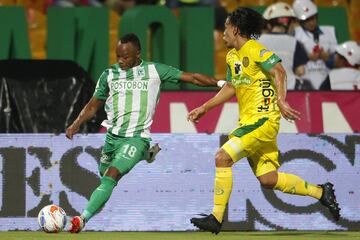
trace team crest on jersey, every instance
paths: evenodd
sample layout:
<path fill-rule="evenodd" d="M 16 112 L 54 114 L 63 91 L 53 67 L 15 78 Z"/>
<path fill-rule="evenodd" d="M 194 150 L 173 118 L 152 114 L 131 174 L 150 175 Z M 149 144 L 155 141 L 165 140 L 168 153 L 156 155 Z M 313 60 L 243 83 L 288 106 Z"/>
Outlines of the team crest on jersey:
<path fill-rule="evenodd" d="M 136 74 L 137 76 L 135 77 L 140 78 L 145 77 L 145 72 L 144 67 L 139 67 L 138 69 L 137 67 Z"/>
<path fill-rule="evenodd" d="M 242 65 L 245 67 L 248 67 L 249 63 L 249 58 L 248 57 L 244 57 L 242 61 Z"/>

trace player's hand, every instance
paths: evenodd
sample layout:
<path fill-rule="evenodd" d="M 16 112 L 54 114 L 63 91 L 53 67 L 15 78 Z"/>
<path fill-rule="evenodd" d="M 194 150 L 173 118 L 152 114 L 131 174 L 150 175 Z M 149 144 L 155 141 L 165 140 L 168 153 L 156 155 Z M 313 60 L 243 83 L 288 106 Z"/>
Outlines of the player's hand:
<path fill-rule="evenodd" d="M 299 120 L 300 118 L 300 112 L 299 112 L 292 108 L 291 107 L 287 102 L 283 100 L 279 100 L 277 103 L 278 106 L 282 115 L 286 120 L 291 122 L 295 120 Z"/>
<path fill-rule="evenodd" d="M 189 113 L 188 112 L 187 120 L 195 123 L 198 123 L 200 118 L 206 113 L 206 111 L 205 107 L 202 106 L 194 109 Z"/>
<path fill-rule="evenodd" d="M 313 52 L 308 55 L 310 56 L 308 56 L 310 60 L 315 61 L 319 59 L 320 57 L 320 51 L 316 51 L 318 52 Z"/>
<path fill-rule="evenodd" d="M 66 133 L 66 137 L 71 140 L 73 138 L 73 134 L 74 136 L 79 130 L 79 126 L 77 126 L 77 125 L 73 123 L 74 124 L 72 124 L 67 128 Z"/>
<path fill-rule="evenodd" d="M 330 58 L 330 54 L 322 48 L 321 47 L 320 54 L 320 58 L 324 61 L 326 61 Z"/>
<path fill-rule="evenodd" d="M 217 85 L 220 89 L 221 88 L 226 84 L 226 81 L 224 80 L 221 80 L 217 81 Z"/>

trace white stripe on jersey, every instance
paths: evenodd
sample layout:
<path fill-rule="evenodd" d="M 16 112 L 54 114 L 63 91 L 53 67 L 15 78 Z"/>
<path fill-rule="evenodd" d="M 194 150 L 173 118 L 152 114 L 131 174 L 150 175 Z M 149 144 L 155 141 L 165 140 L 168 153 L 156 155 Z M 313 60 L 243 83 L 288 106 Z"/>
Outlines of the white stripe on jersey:
<path fill-rule="evenodd" d="M 118 94 L 118 114 L 116 123 L 113 128 L 112 131 L 113 134 L 118 135 L 119 133 L 120 127 L 122 124 L 124 118 L 123 117 L 125 110 L 125 96 L 126 96 L 123 91 L 119 91 Z M 119 68 L 119 80 L 117 81 L 122 81 L 126 80 L 126 71 L 124 71 Z M 110 92 L 110 96 L 112 96 L 113 93 L 111 89 Z M 111 82 L 107 85 L 111 86 Z M 114 99 L 113 98 L 113 97 L 110 98 Z"/>
<path fill-rule="evenodd" d="M 140 113 L 140 107 L 141 109 L 140 102 L 141 104 L 140 98 L 141 100 L 141 91 L 139 90 L 133 90 L 132 93 L 132 109 L 131 113 L 128 127 L 126 130 L 125 137 L 130 137 L 134 136 L 134 132 L 137 126 L 138 121 Z M 139 68 L 143 68 L 142 64 L 138 66 L 133 68 L 132 67 L 133 75 L 134 76 L 132 81 L 141 81 L 142 76 L 137 74 Z"/>

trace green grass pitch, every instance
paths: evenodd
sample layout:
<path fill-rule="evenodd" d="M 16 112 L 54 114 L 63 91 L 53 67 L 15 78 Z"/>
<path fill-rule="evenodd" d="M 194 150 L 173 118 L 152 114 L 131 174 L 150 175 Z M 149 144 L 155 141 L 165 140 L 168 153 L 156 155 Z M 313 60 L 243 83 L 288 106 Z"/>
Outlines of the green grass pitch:
<path fill-rule="evenodd" d="M 328 240 L 353 240 L 360 239 L 360 232 L 334 231 L 272 231 L 240 232 L 223 232 L 218 235 L 213 235 L 206 232 L 83 232 L 79 234 L 72 234 L 65 232 L 57 234 L 47 234 L 42 232 L 20 231 L 11 231 L 7 232 L 0 232 L 0 240 L 45 240 L 49 239 L 54 240 L 131 240 Z"/>

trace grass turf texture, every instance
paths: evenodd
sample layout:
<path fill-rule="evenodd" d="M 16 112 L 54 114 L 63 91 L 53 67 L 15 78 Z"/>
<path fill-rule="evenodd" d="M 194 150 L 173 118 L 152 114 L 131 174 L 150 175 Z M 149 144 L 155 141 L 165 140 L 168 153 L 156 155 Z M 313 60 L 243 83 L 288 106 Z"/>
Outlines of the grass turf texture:
<path fill-rule="evenodd" d="M 260 232 L 262 231 L 254 232 L 222 232 L 216 236 L 206 232 L 83 232 L 79 234 L 72 234 L 65 232 L 57 234 L 49 234 L 41 232 L 12 231 L 8 232 L 0 232 L 0 240 L 42 240 L 49 239 L 53 240 L 57 239 L 62 240 L 100 240 L 104 239 L 109 240 L 182 240 L 237 240 L 241 239 L 252 240 L 311 240 L 315 239 L 318 240 L 324 239 L 337 240 L 353 240 L 360 239 L 360 232 L 335 231 L 272 231 Z"/>

